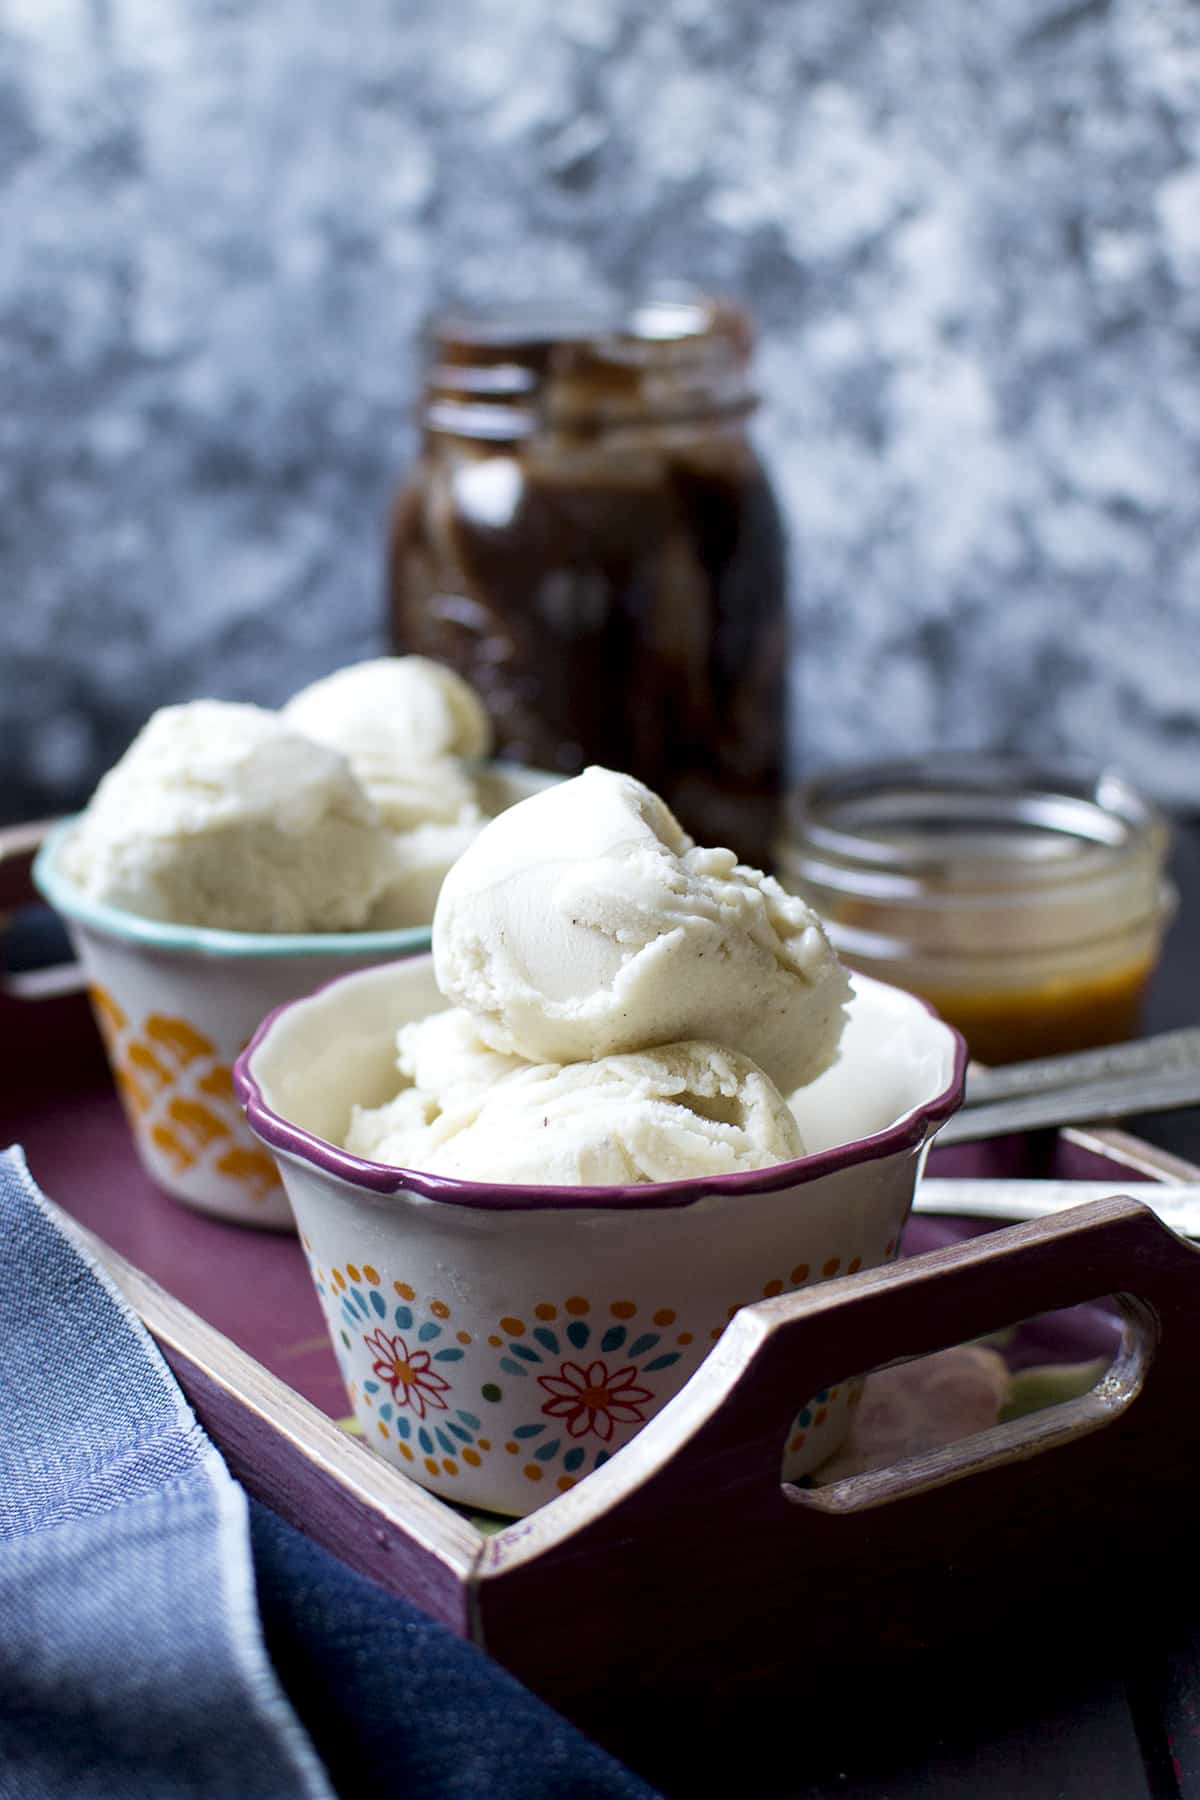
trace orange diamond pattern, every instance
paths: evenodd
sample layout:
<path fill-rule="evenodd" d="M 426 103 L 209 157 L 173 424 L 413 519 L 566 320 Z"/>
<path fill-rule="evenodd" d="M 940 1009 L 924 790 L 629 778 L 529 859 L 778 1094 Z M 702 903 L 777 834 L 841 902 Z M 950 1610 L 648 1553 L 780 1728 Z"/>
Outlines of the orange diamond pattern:
<path fill-rule="evenodd" d="M 208 1038 L 183 1019 L 153 1012 L 136 1029 L 107 990 L 93 985 L 91 999 L 121 1097 L 133 1129 L 178 1176 L 201 1165 L 239 1186 L 253 1199 L 262 1203 L 280 1187 L 279 1175 L 270 1155 L 251 1140 L 233 1092 L 231 1071 Z"/>

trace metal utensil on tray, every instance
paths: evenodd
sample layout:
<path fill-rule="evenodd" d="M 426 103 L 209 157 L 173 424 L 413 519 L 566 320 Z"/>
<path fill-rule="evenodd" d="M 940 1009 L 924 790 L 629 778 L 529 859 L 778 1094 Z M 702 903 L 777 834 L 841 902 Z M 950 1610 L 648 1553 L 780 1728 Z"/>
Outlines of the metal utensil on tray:
<path fill-rule="evenodd" d="M 1170 1071 L 1200 1070 L 1200 1028 L 1185 1028 L 1127 1042 L 993 1067 L 970 1065 L 964 1106 L 968 1107 L 1081 1085 L 1092 1081 Z"/>
<path fill-rule="evenodd" d="M 1119 1045 L 970 1072 L 963 1108 L 939 1131 L 938 1144 L 962 1143 L 1008 1133 L 1078 1123 L 1118 1119 L 1126 1116 L 1200 1104 L 1200 1029 L 1189 1028 Z"/>
<path fill-rule="evenodd" d="M 1009 1223 L 1049 1217 L 1078 1205 L 1124 1193 L 1146 1204 L 1163 1223 L 1182 1235 L 1200 1240 L 1200 1183 L 1176 1184 L 1138 1182 L 1122 1185 L 1119 1176 L 1108 1181 L 992 1178 L 983 1179 L 926 1177 L 918 1186 L 913 1209 L 918 1214 L 972 1217 Z"/>

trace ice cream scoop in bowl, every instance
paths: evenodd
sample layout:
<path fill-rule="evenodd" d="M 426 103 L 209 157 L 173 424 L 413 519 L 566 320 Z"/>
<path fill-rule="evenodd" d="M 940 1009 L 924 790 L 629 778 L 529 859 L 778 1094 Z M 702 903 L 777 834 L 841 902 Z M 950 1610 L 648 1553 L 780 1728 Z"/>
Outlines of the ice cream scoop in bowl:
<path fill-rule="evenodd" d="M 509 1514 L 522 1515 L 579 1481 L 626 1443 L 687 1381 L 741 1305 L 879 1264 L 894 1256 L 928 1142 L 961 1099 L 965 1061 L 961 1039 L 918 1000 L 875 981 L 855 977 L 836 1058 L 789 1100 L 807 1153 L 770 1166 L 664 1180 L 591 1187 L 450 1176 L 377 1162 L 343 1148 L 357 1109 L 385 1108 L 396 1092 L 396 1029 L 445 1009 L 430 955 L 346 976 L 267 1019 L 235 1067 L 235 1082 L 253 1130 L 278 1161 L 355 1412 L 369 1444 L 415 1479 L 449 1498 Z M 852 1380 L 804 1402 L 781 1450 L 784 1476 L 797 1479 L 834 1452 L 848 1427 L 858 1386 Z M 536 1137 L 538 1116 L 527 1109 L 511 1117 L 515 1135 Z"/>
<path fill-rule="evenodd" d="M 204 700 L 159 711 L 99 787 L 85 813 L 49 834 L 33 868 L 38 889 L 65 921 L 86 975 L 115 1078 L 142 1162 L 153 1179 L 176 1199 L 229 1220 L 286 1229 L 294 1222 L 275 1164 L 248 1130 L 232 1091 L 232 1063 L 268 1011 L 339 974 L 427 949 L 434 896 L 446 868 L 486 817 L 554 780 L 538 772 L 468 760 L 486 742 L 474 727 L 455 763 L 458 689 L 443 708 L 431 707 L 427 734 L 444 714 L 445 730 L 429 755 L 387 762 L 375 731 L 367 780 L 335 744 L 303 734 L 289 719 L 258 708 Z M 378 774 L 395 814 L 403 788 L 408 808 L 403 819 L 387 818 L 371 791 Z M 406 658 L 381 673 L 414 685 Z M 424 685 L 437 701 L 445 684 L 428 677 Z"/>

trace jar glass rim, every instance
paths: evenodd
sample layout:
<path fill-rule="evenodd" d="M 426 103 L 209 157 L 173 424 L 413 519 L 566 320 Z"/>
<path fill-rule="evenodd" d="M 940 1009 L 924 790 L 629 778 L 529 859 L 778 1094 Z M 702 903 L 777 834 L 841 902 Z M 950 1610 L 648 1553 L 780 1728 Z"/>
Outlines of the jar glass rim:
<path fill-rule="evenodd" d="M 596 347 L 617 360 L 704 355 L 715 343 L 747 356 L 754 341 L 749 314 L 736 301 L 685 285 L 663 284 L 624 300 L 609 303 L 586 296 L 539 296 L 486 306 L 449 306 L 434 317 L 429 331 L 434 344 L 478 352 L 480 359 L 518 363 L 521 351 L 545 350 L 558 346 Z"/>
<path fill-rule="evenodd" d="M 1111 878 L 1146 858 L 1158 865 L 1165 854 L 1168 828 L 1164 815 L 1117 770 L 1070 758 L 1049 762 L 998 752 L 938 752 L 900 761 L 864 763 L 828 770 L 799 785 L 790 796 L 787 838 L 780 852 L 805 878 L 901 901 L 934 893 L 959 902 L 1001 892 L 1010 904 L 1018 890 L 1036 896 Z"/>
<path fill-rule="evenodd" d="M 545 428 L 589 429 L 742 416 L 753 410 L 757 397 L 749 385 L 754 333 L 747 312 L 736 302 L 679 285 L 662 285 L 620 303 L 534 297 L 524 303 L 443 311 L 430 325 L 425 420 L 432 431 L 465 437 L 521 438 Z"/>

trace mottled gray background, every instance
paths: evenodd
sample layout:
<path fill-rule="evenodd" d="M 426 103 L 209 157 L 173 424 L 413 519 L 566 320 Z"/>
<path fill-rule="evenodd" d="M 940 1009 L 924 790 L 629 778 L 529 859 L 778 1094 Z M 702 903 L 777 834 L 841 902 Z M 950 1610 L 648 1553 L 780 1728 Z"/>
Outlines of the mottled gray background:
<path fill-rule="evenodd" d="M 1200 7 L 1188 0 L 521 0 L 0 0 L 0 778 L 7 817 L 56 809 L 77 798 L 157 702 L 204 693 L 275 702 L 304 680 L 381 644 L 380 547 L 386 500 L 409 451 L 417 326 L 439 298 L 579 285 L 614 291 L 677 273 L 750 299 L 761 321 L 768 410 L 761 427 L 803 555 L 797 581 L 799 742 L 810 762 L 940 744 L 1005 743 L 1114 756 L 1166 800 L 1200 806 Z"/>

